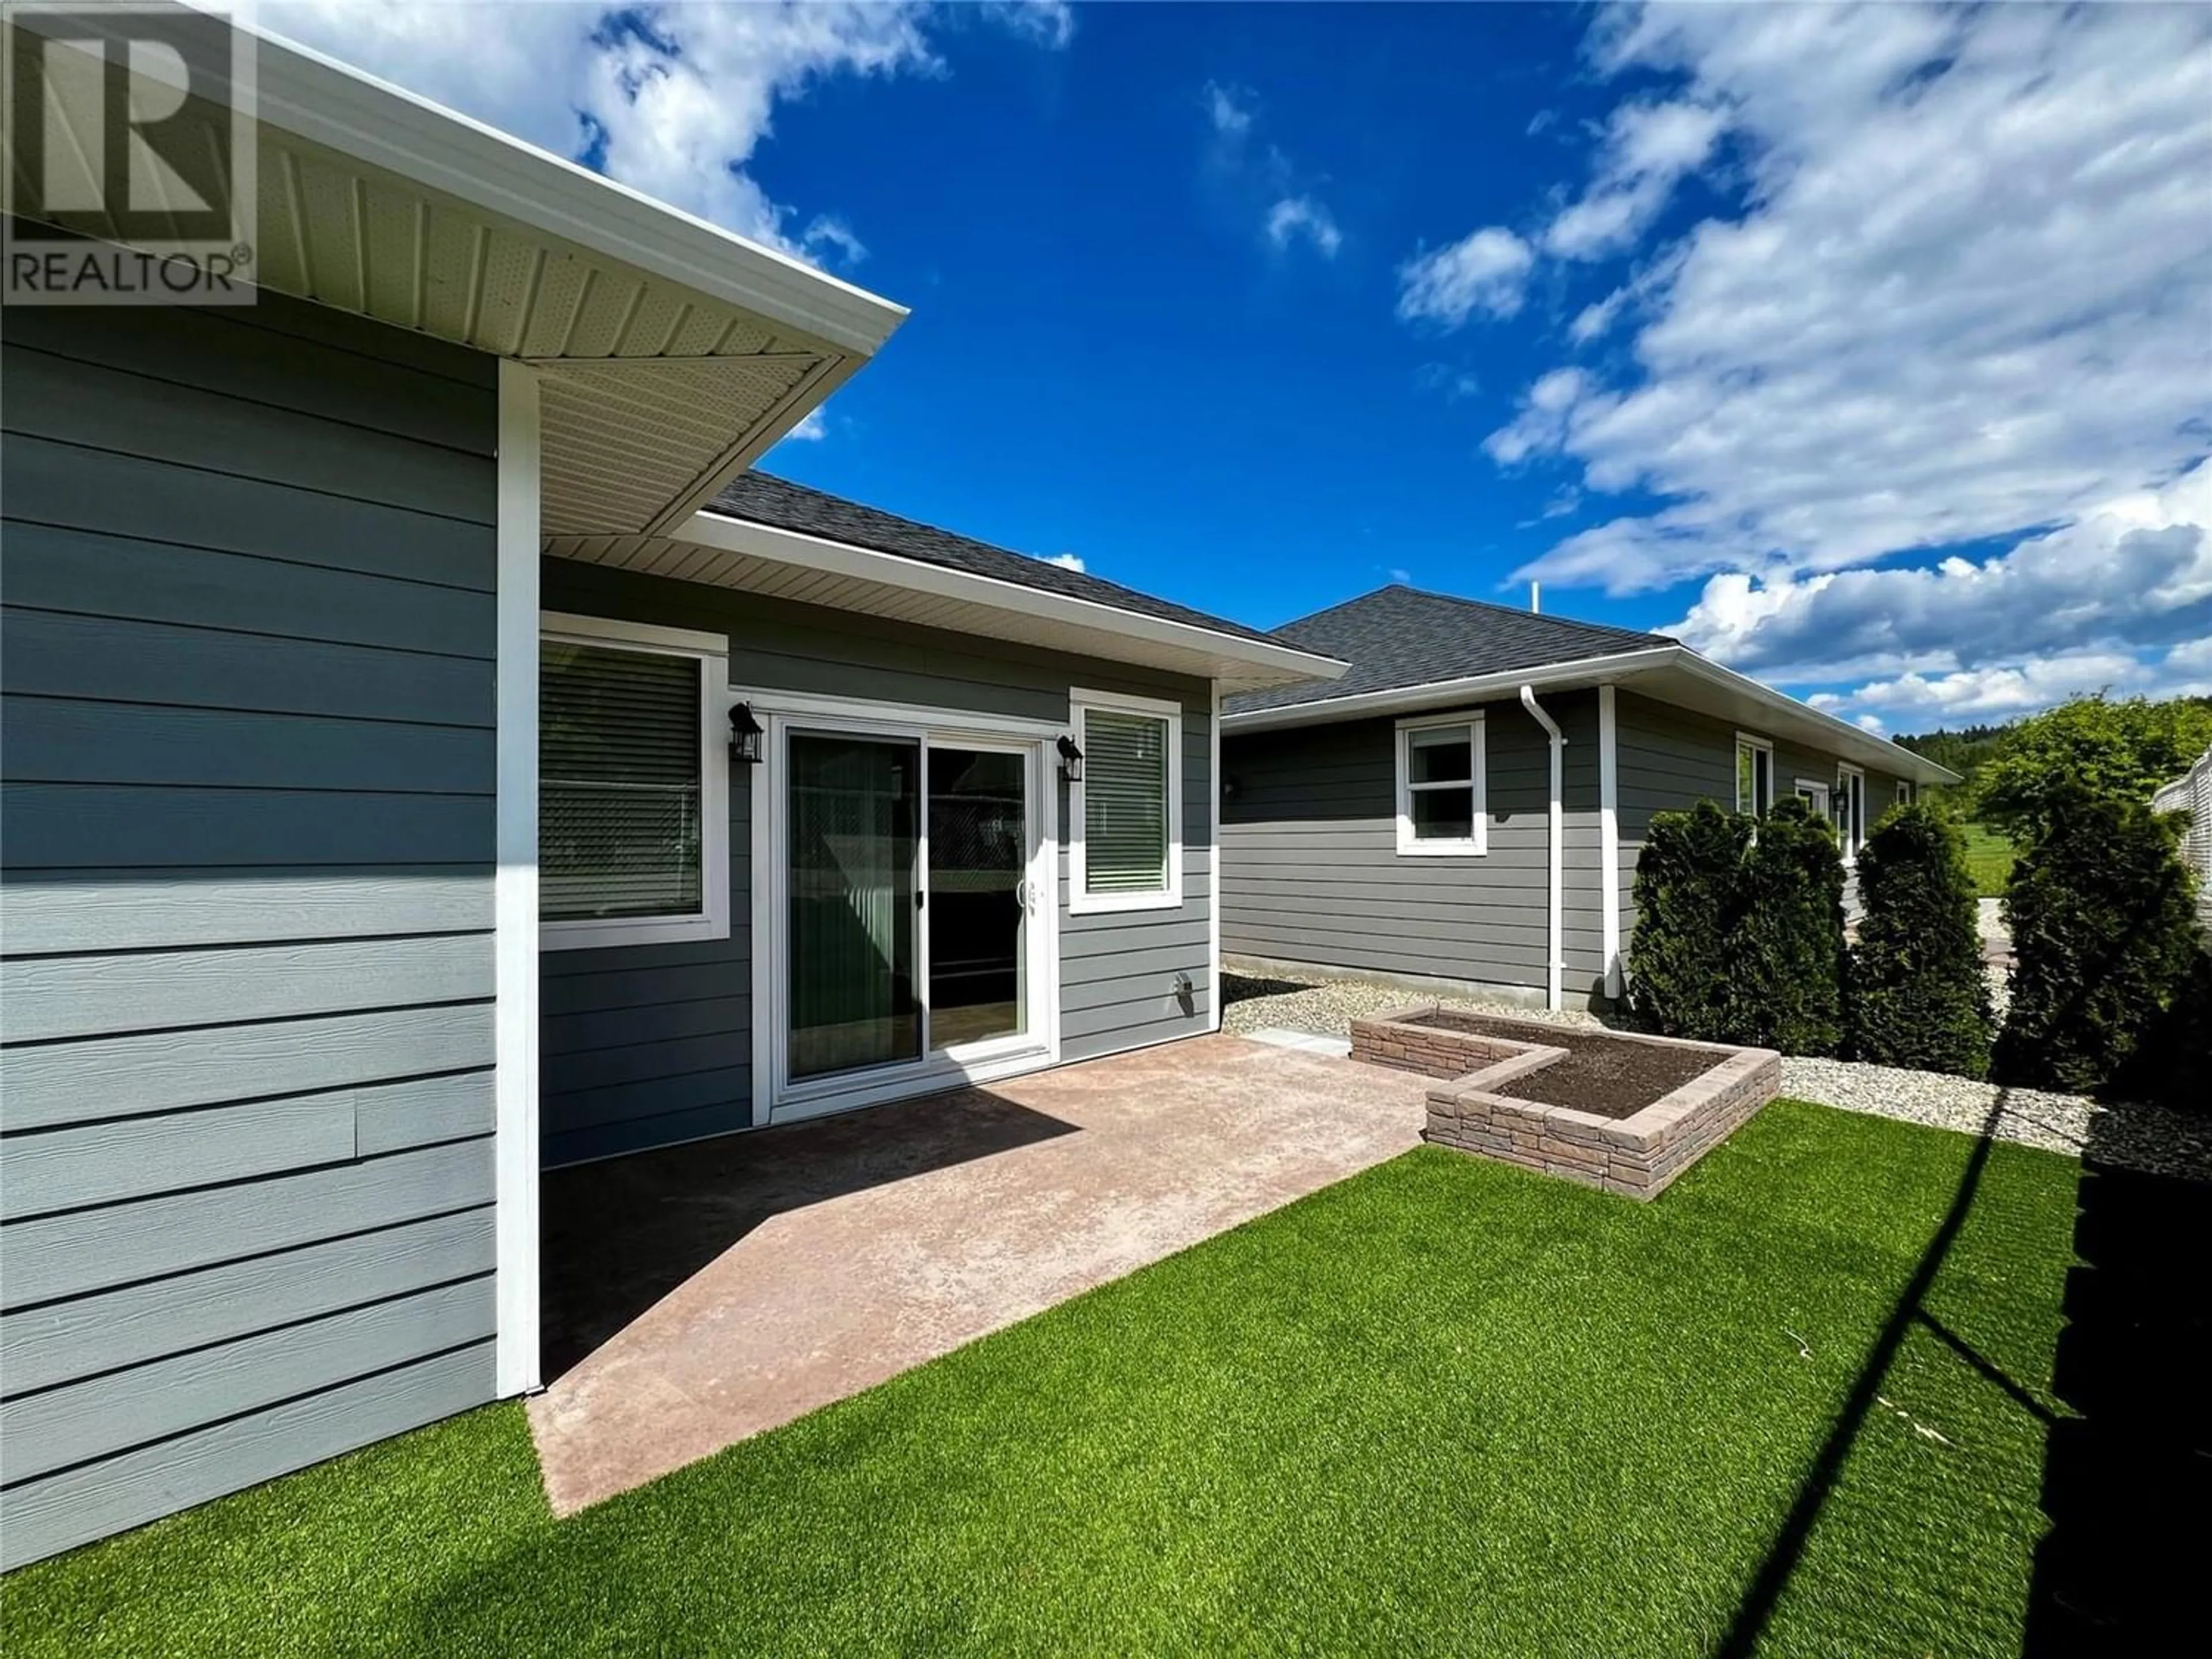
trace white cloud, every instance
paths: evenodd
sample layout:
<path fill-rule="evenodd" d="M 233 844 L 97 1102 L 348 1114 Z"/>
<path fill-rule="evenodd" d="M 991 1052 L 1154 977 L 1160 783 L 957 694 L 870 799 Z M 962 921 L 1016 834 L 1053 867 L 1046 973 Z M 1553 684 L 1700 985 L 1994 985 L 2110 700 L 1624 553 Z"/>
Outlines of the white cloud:
<path fill-rule="evenodd" d="M 1668 631 L 1708 654 L 1752 673 L 1801 683 L 1909 671 L 1972 669 L 2094 647 L 2106 651 L 2154 649 L 2212 637 L 2212 460 L 2163 489 L 2124 496 L 2066 526 L 1978 561 L 1955 556 L 1925 568 L 1893 567 L 1763 579 L 1733 572 L 1712 576 L 1686 617 Z"/>
<path fill-rule="evenodd" d="M 1080 574 L 1085 570 L 1085 562 L 1081 556 L 1071 552 L 1065 552 L 1042 558 L 1042 562 Z"/>
<path fill-rule="evenodd" d="M 1559 214 L 1541 234 L 1541 244 L 1546 252 L 1569 260 L 1591 260 L 1615 252 L 1632 243 L 1657 216 L 1680 178 L 1705 165 L 1726 125 L 1726 116 L 1719 107 L 1695 102 L 1634 102 L 1620 106 L 1612 115 L 1595 179 L 1586 194 Z"/>
<path fill-rule="evenodd" d="M 1514 422 L 1488 436 L 1483 447 L 1501 465 L 1513 465 L 1559 442 L 1571 413 L 1584 398 L 1590 381 L 1587 374 L 1578 368 L 1567 367 L 1547 372 L 1524 393 Z"/>
<path fill-rule="evenodd" d="M 1327 207 L 1310 197 L 1303 195 L 1279 200 L 1269 211 L 1267 221 L 1267 234 L 1277 250 L 1286 250 L 1292 240 L 1303 236 L 1326 258 L 1334 258 L 1343 242 L 1340 230 Z"/>
<path fill-rule="evenodd" d="M 1886 724 L 1880 716 L 1870 713 L 1856 715 L 1853 723 L 1869 733 L 1877 736 L 1885 735 L 1887 731 Z"/>
<path fill-rule="evenodd" d="M 2103 505 L 2174 476 L 2206 453 L 2212 415 L 2212 9 L 2126 7 L 1707 6 L 1610 10 L 1593 34 L 1601 70 L 1678 79 L 1666 103 L 1640 90 L 1607 127 L 1589 189 L 1542 237 L 1562 253 L 1612 247 L 1639 218 L 1650 192 L 1725 143 L 1746 185 L 1742 206 L 1662 248 L 1641 248 L 1632 362 L 1535 425 L 1519 416 L 1492 446 L 1502 460 L 1556 457 L 1595 494 L 1635 494 L 1626 511 L 1570 538 L 1516 574 L 1630 591 L 1731 569 L 1788 578 L 2081 520 Z M 1586 312 L 1573 331 L 1586 341 L 1614 320 L 1609 299 Z M 1516 297 L 1526 268 L 1486 292 Z M 1480 308 L 1473 301 L 1432 307 L 1448 319 Z"/>
<path fill-rule="evenodd" d="M 1520 311 L 1534 258 L 1534 251 L 1519 237 L 1503 227 L 1486 227 L 1447 246 L 1416 255 L 1401 268 L 1397 316 L 1402 320 L 1434 322 L 1450 329 L 1459 327 L 1478 313 L 1504 319 Z"/>
<path fill-rule="evenodd" d="M 1202 90 L 1201 100 L 1215 133 L 1229 138 L 1240 139 L 1249 132 L 1254 118 L 1254 96 L 1248 89 L 1209 81 Z"/>
<path fill-rule="evenodd" d="M 1615 290 L 1602 300 L 1586 306 L 1575 318 L 1570 326 L 1569 337 L 1577 345 L 1586 344 L 1608 332 L 1630 295 L 1630 289 L 1625 288 Z"/>
<path fill-rule="evenodd" d="M 1881 708 L 1902 724 L 1924 728 L 1947 724 L 1996 722 L 2033 712 L 2072 697 L 2107 690 L 2130 692 L 2157 689 L 2158 673 L 2122 653 L 2077 653 L 2022 665 L 1960 671 L 1941 675 L 1907 674 L 1888 681 L 1869 683 L 1846 695 L 1818 695 L 1808 700 L 1814 706 L 1838 714 L 1865 708 Z"/>
<path fill-rule="evenodd" d="M 848 266 L 857 264 L 867 258 L 868 250 L 843 219 L 834 216 L 816 216 L 800 239 L 801 246 L 811 252 L 821 248 L 835 248 L 842 263 Z"/>
<path fill-rule="evenodd" d="M 932 30 L 959 18 L 921 4 L 830 0 L 721 6 L 514 3 L 513 0 L 264 0 L 258 15 L 267 27 L 565 157 L 594 153 L 607 176 L 797 258 L 826 245 L 853 254 L 860 244 L 842 221 L 821 219 L 796 238 L 787 226 L 793 210 L 772 199 L 748 169 L 780 104 L 836 76 L 944 75 L 947 69 L 931 41 Z M 1064 6 L 997 6 L 982 14 L 1042 46 L 1065 46 L 1073 22 Z"/>
<path fill-rule="evenodd" d="M 828 436 L 826 416 L 822 406 L 817 406 L 807 413 L 779 442 L 818 442 Z"/>

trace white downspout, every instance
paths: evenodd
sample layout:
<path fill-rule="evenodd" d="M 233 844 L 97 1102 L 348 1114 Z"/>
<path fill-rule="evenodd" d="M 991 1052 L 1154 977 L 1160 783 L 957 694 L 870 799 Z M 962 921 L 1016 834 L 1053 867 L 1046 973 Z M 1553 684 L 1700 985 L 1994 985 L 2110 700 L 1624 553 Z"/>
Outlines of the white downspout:
<path fill-rule="evenodd" d="M 1549 800 L 1547 850 L 1547 930 L 1548 947 L 1547 1007 L 1559 1012 L 1563 1002 L 1563 751 L 1565 741 L 1562 731 L 1539 703 L 1534 687 L 1524 683 L 1519 691 L 1522 704 L 1548 735 L 1550 750 Z"/>

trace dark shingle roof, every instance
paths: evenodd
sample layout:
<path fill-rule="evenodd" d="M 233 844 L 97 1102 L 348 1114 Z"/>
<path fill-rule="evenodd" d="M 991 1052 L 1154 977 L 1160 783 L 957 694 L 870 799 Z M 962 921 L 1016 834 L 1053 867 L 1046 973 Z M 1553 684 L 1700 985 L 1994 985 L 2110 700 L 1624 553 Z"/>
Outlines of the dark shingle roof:
<path fill-rule="evenodd" d="M 755 471 L 748 471 L 734 478 L 710 504 L 710 510 L 732 517 L 1022 586 L 1045 592 L 1097 603 L 1152 618 L 1185 624 L 1249 641 L 1279 645 L 1288 643 L 1281 638 L 1079 572 L 914 521 Z"/>
<path fill-rule="evenodd" d="M 1352 665 L 1346 676 L 1334 682 L 1313 682 L 1234 696 L 1224 706 L 1231 714 L 1279 708 L 1639 650 L 1678 642 L 1667 636 L 1551 616 L 1394 585 L 1281 626 L 1276 637 L 1305 649 L 1339 658 Z"/>

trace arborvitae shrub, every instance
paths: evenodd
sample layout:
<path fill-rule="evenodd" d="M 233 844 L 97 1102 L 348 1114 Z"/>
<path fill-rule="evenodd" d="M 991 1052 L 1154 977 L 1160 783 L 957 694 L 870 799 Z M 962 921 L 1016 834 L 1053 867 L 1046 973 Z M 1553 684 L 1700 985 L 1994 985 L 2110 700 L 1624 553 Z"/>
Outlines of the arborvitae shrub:
<path fill-rule="evenodd" d="M 1743 859 L 1736 911 L 1740 920 L 1726 956 L 1729 1040 L 1802 1055 L 1832 1055 L 1842 1043 L 1844 946 L 1842 902 L 1844 875 L 1834 830 L 1800 798 L 1780 800 L 1758 824 L 1756 836 Z"/>
<path fill-rule="evenodd" d="M 2016 955 L 2009 1010 L 1993 1055 L 1993 1072 L 2004 1083 L 2078 1091 L 2096 1089 L 2121 1077 L 2182 990 L 2197 948 L 2187 872 L 2177 856 L 2173 830 L 2143 803 L 2071 789 L 2054 799 L 2039 839 L 2014 866 L 2003 904 Z"/>
<path fill-rule="evenodd" d="M 1730 1037 L 1729 939 L 1735 928 L 1744 854 L 1751 837 L 1753 822 L 1705 799 L 1689 811 L 1654 814 L 1640 856 L 1632 890 L 1637 918 L 1626 957 L 1632 1023 L 1642 1030 L 1674 1036 L 1725 1042 Z"/>
<path fill-rule="evenodd" d="M 2212 1114 L 2212 953 L 2198 948 L 2165 1011 L 2145 1034 L 2134 1056 L 2115 1081 L 2113 1091 L 2125 1098 L 2147 1101 L 2197 1114 Z"/>
<path fill-rule="evenodd" d="M 1991 1033 L 1990 1000 L 1978 925 L 1974 883 L 1966 863 L 1964 837 L 1947 813 L 1924 803 L 1899 808 L 1887 816 L 1862 848 L 1857 859 L 1858 894 L 1863 910 L 1851 959 L 1846 1007 L 1850 1052 L 1860 1060 L 1980 1078 L 1988 1071 Z"/>

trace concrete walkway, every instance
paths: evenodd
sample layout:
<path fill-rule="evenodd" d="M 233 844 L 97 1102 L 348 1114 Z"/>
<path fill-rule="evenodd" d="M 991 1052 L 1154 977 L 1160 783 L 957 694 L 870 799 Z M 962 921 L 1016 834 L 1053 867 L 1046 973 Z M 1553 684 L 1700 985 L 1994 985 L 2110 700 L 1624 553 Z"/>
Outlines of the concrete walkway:
<path fill-rule="evenodd" d="M 1398 1154 L 1418 1143 L 1428 1080 L 1349 1061 L 1225 1036 L 1191 1040 L 982 1088 L 551 1174 L 544 1185 L 547 1390 L 528 1410 L 555 1512 L 568 1514 L 842 1397 Z"/>

